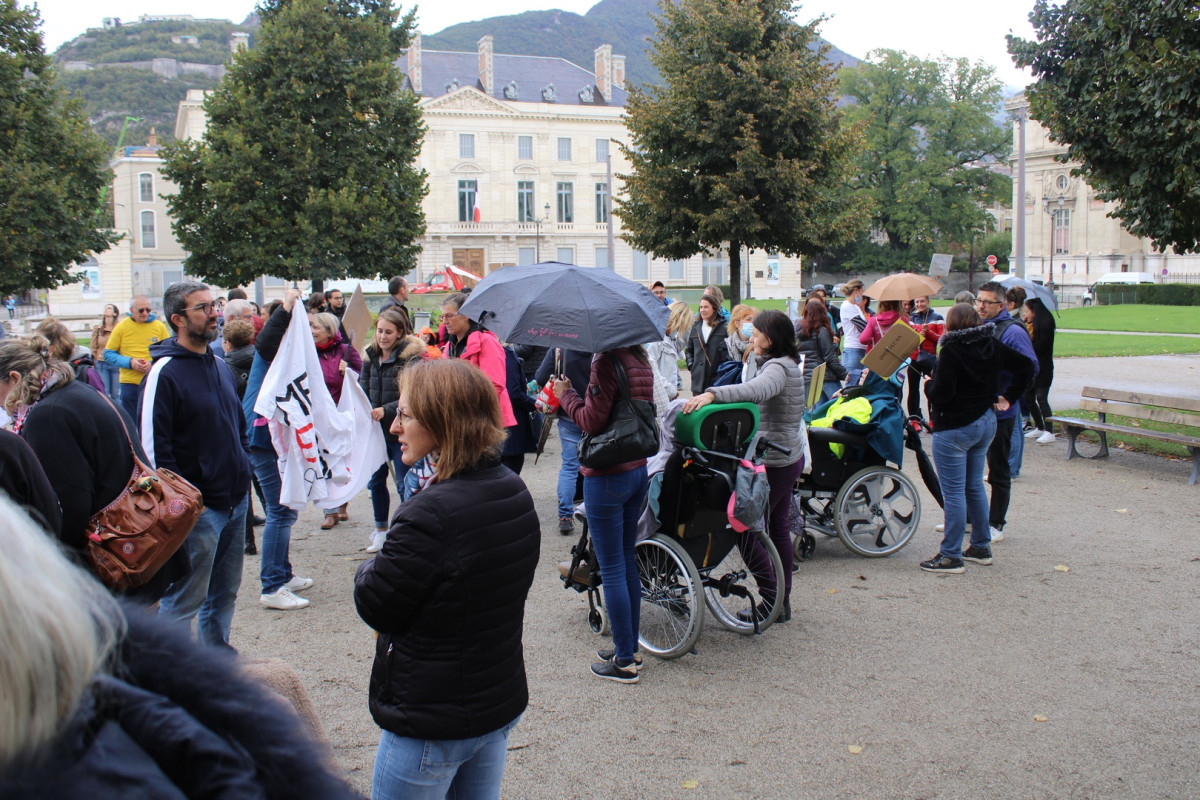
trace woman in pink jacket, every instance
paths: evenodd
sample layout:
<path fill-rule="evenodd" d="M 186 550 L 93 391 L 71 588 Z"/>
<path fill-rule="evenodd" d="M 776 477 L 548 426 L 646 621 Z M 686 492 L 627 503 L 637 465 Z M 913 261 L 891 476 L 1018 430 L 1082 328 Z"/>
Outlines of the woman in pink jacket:
<path fill-rule="evenodd" d="M 441 304 L 442 320 L 448 335 L 448 340 L 444 348 L 446 357 L 464 359 L 478 366 L 490 380 L 497 392 L 503 425 L 507 428 L 517 424 L 506 386 L 506 357 L 502 346 L 494 334 L 481 328 L 479 324 L 460 314 L 459 310 L 468 297 L 462 293 L 456 293 L 447 297 Z"/>

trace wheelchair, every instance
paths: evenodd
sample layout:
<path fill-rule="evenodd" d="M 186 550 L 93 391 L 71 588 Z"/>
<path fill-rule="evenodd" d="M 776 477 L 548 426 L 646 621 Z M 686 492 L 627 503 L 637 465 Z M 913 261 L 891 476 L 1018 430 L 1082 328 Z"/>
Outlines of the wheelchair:
<path fill-rule="evenodd" d="M 904 418 L 890 381 L 871 373 L 857 393 L 870 401 L 873 410 L 869 424 L 838 420 L 833 427 L 807 428 L 813 468 L 796 481 L 792 522 L 796 563 L 812 557 L 817 543 L 812 531 L 831 538 L 836 537 L 851 551 L 863 557 L 884 557 L 905 548 L 920 525 L 921 501 L 916 485 L 898 468 L 904 448 Z M 832 400 L 805 414 L 808 421 L 824 416 Z M 844 448 L 839 456 L 834 450 L 833 444 Z"/>
<path fill-rule="evenodd" d="M 761 460 L 762 454 L 771 444 L 757 438 L 758 412 L 754 404 L 714 404 L 676 418 L 673 448 L 655 458 L 660 464 L 651 479 L 657 510 L 650 503 L 641 516 L 642 538 L 635 544 L 635 560 L 641 585 L 639 644 L 645 652 L 667 661 L 692 651 L 702 631 L 706 610 L 726 629 L 746 636 L 763 632 L 778 619 L 783 606 L 783 566 L 778 551 L 763 530 L 752 528 L 739 533 L 730 526 L 728 512 L 738 466 L 743 459 Z M 588 530 L 585 507 L 575 512 L 583 531 L 571 551 L 571 561 L 559 565 L 565 588 L 587 593 L 589 627 L 598 634 L 608 634 L 609 626 L 603 603 L 600 572 Z"/>

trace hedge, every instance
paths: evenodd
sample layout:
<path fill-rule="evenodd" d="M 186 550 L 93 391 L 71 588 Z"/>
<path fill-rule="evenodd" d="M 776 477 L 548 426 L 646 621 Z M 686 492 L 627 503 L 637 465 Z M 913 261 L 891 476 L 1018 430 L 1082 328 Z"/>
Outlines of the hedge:
<path fill-rule="evenodd" d="M 1109 285 L 1097 285 L 1095 289 L 1098 304 L 1128 304 L 1133 303 L 1157 305 L 1190 306 L 1200 306 L 1200 284 L 1148 284 L 1128 285 L 1113 284 Z"/>

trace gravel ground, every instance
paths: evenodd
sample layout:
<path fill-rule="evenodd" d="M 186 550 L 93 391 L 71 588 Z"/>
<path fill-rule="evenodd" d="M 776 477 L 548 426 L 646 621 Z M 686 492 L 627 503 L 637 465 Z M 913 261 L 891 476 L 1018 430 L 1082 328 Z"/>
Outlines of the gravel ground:
<path fill-rule="evenodd" d="M 556 533 L 554 487 L 559 453 L 553 436 L 545 456 L 523 472 L 543 522 L 542 556 L 527 607 L 525 643 L 532 703 L 512 735 L 503 796 L 515 798 L 736 797 L 906 798 L 1013 797 L 1161 798 L 1199 796 L 1200 652 L 1196 639 L 1200 593 L 1200 487 L 1187 486 L 1189 464 L 1115 450 L 1108 461 L 1063 461 L 1065 445 L 1030 445 L 1014 491 L 1006 541 L 995 546 L 995 566 L 969 565 L 965 576 L 928 575 L 916 565 L 937 550 L 939 509 L 925 494 L 922 527 L 909 547 L 887 559 L 859 559 L 835 540 L 821 539 L 815 557 L 801 566 L 793 593 L 794 621 L 752 638 L 728 633 L 709 618 L 695 653 L 668 663 L 649 658 L 638 686 L 595 681 L 587 670 L 601 639 L 587 629 L 584 596 L 563 590 L 555 567 L 574 541 Z M 291 559 L 298 573 L 316 578 L 308 610 L 271 612 L 258 607 L 258 557 L 248 557 L 232 642 L 244 655 L 280 657 L 294 666 L 310 693 L 341 763 L 356 787 L 367 793 L 378 732 L 366 707 L 374 637 L 353 611 L 352 579 L 371 525 L 366 493 L 351 505 L 351 522 L 320 532 L 320 512 L 309 509 L 294 528 Z M 1076 359 L 1059 362 L 1055 382 L 1067 398 L 1086 382 L 1195 394 L 1200 357 L 1163 356 L 1132 359 Z M 904 469 L 921 486 L 911 457 Z"/>

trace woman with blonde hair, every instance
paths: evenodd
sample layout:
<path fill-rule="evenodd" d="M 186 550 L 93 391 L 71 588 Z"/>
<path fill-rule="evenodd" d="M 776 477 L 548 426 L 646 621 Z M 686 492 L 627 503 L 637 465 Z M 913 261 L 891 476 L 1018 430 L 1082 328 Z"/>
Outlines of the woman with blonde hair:
<path fill-rule="evenodd" d="M 317 797 L 338 800 L 358 796 L 327 768 L 327 754 L 299 733 L 303 726 L 291 709 L 244 676 L 229 657 L 196 643 L 183 629 L 118 603 L 91 576 L 68 561 L 59 548 L 7 499 L 0 496 L 0 603 L 6 612 L 0 618 L 0 737 L 0 797 L 120 800 L 131 797 Z"/>
<path fill-rule="evenodd" d="M 670 313 L 663 340 L 646 344 L 646 355 L 654 369 L 658 387 L 655 391 L 656 398 L 662 395 L 667 403 L 677 398 L 682 384 L 678 366 L 692 322 L 691 310 L 686 303 L 677 301 L 670 306 Z M 662 415 L 664 408 L 657 408 L 658 414 Z"/>
<path fill-rule="evenodd" d="M 74 336 L 66 326 L 52 317 L 48 317 L 36 329 L 36 334 L 43 337 L 48 341 L 52 357 L 68 364 L 72 369 L 76 379 L 105 394 L 104 382 L 94 368 L 94 360 L 89 349 L 79 344 Z"/>
<path fill-rule="evenodd" d="M 497 396 L 489 378 L 477 367 L 462 359 L 422 360 L 401 372 L 398 406 L 392 430 L 400 444 L 404 462 L 410 466 L 427 457 L 435 472 L 423 489 L 399 505 L 379 555 L 358 567 L 354 597 L 359 616 L 378 633 L 369 690 L 369 708 L 382 733 L 374 767 L 371 796 L 375 800 L 415 797 L 499 798 L 508 736 L 528 704 L 528 689 L 522 649 L 523 614 L 540 551 L 540 526 L 531 495 L 520 477 L 500 463 L 505 434 Z M 436 764 L 425 756 L 437 752 Z"/>

